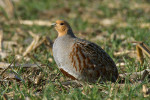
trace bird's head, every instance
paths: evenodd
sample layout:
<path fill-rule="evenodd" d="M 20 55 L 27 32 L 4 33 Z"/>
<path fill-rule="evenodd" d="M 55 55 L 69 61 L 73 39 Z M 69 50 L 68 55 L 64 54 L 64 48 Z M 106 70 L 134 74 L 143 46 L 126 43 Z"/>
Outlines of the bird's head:
<path fill-rule="evenodd" d="M 72 31 L 71 27 L 70 26 L 66 21 L 62 20 L 57 20 L 56 22 L 51 25 L 54 25 L 56 30 L 58 33 L 58 37 L 65 36 L 63 35 L 69 34 L 73 34 Z"/>

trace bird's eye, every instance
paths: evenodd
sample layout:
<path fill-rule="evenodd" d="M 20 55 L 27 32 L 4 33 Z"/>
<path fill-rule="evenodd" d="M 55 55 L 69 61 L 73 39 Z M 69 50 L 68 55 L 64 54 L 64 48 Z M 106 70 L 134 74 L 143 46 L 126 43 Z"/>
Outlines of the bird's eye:
<path fill-rule="evenodd" d="M 60 25 L 64 25 L 64 23 L 60 23 Z"/>

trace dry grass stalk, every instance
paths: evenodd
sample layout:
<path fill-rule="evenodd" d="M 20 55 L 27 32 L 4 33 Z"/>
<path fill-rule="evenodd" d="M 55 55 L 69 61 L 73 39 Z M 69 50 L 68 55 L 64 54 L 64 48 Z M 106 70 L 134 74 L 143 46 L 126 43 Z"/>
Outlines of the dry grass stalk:
<path fill-rule="evenodd" d="M 38 48 L 39 46 L 43 44 L 46 40 L 46 37 L 43 37 L 41 41 L 36 45 L 34 49 Z"/>
<path fill-rule="evenodd" d="M 25 97 L 25 100 L 32 100 L 28 97 Z"/>
<path fill-rule="evenodd" d="M 39 85 L 43 77 L 42 73 L 40 72 L 38 76 L 36 78 L 34 82 L 35 82 L 35 84 Z"/>
<path fill-rule="evenodd" d="M 3 100 L 8 100 L 8 98 L 7 94 L 3 94 Z"/>
<path fill-rule="evenodd" d="M 144 59 L 143 54 L 144 53 L 148 55 L 150 58 L 150 49 L 147 45 L 142 42 L 135 42 L 139 44 L 136 45 L 137 55 L 139 60 L 142 65 L 144 63 Z"/>
<path fill-rule="evenodd" d="M 123 67 L 127 64 L 123 62 L 119 63 L 117 63 L 116 66 L 119 67 Z"/>
<path fill-rule="evenodd" d="M 23 56 L 25 56 L 31 52 L 32 51 L 36 49 L 44 43 L 49 44 L 47 45 L 51 48 L 53 43 L 50 39 L 49 37 L 44 37 L 46 36 L 42 37 L 42 40 L 40 40 L 41 37 L 40 36 L 35 34 L 31 32 L 29 32 L 32 37 L 33 37 L 33 41 L 31 43 L 27 48 L 25 52 L 24 51 Z"/>
<path fill-rule="evenodd" d="M 8 18 L 12 18 L 14 15 L 14 8 L 13 4 L 11 0 L 4 0 L 0 1 L 3 2 L 3 3 L 2 7 L 6 13 L 8 17 Z"/>
<path fill-rule="evenodd" d="M 141 23 L 139 26 L 142 28 L 150 28 L 150 23 Z"/>
<path fill-rule="evenodd" d="M 11 65 L 9 63 L 1 62 L 0 63 L 0 69 L 4 69 L 8 67 L 7 66 Z"/>
<path fill-rule="evenodd" d="M 143 44 L 139 44 L 141 45 L 139 46 L 144 48 L 143 51 L 145 53 L 150 57 L 150 49 L 146 44 L 142 43 Z"/>
<path fill-rule="evenodd" d="M 144 80 L 149 73 L 150 75 L 150 72 L 149 72 L 146 70 L 145 69 L 141 77 L 141 81 L 145 81 Z"/>
<path fill-rule="evenodd" d="M 29 25 L 30 26 L 34 25 L 43 26 L 51 26 L 52 23 L 48 21 L 38 20 L 33 20 L 35 21 L 29 20 L 19 20 L 20 24 Z"/>
<path fill-rule="evenodd" d="M 146 93 L 148 96 L 150 93 L 150 88 L 149 88 Z"/>
<path fill-rule="evenodd" d="M 23 59 L 27 61 L 31 60 L 30 59 L 29 57 L 25 57 L 21 55 L 15 55 L 16 59 L 19 60 Z"/>
<path fill-rule="evenodd" d="M 0 52 L 2 52 L 3 48 L 3 32 L 1 28 L 0 30 Z"/>
<path fill-rule="evenodd" d="M 144 97 L 148 97 L 150 93 L 150 89 L 148 89 L 146 85 L 143 85 L 143 89 L 142 89 Z"/>
<path fill-rule="evenodd" d="M 112 84 L 109 95 L 110 98 L 109 99 L 111 100 L 111 98 L 114 88 L 114 84 Z"/>
<path fill-rule="evenodd" d="M 114 56 L 118 56 L 125 55 L 130 53 L 134 53 L 136 52 L 131 50 L 127 50 L 125 51 L 120 52 L 116 52 L 115 51 Z"/>
<path fill-rule="evenodd" d="M 144 63 L 144 59 L 142 51 L 139 47 L 139 45 L 136 45 L 137 55 L 140 62 L 142 65 Z"/>
<path fill-rule="evenodd" d="M 7 63 L 1 62 L 0 63 L 0 69 L 5 69 L 9 66 L 12 67 L 16 66 L 17 67 L 29 68 L 33 67 L 32 68 L 40 66 L 41 66 L 43 65 L 39 63 L 33 64 L 28 63 L 24 64 L 15 64 L 15 65 Z"/>
<path fill-rule="evenodd" d="M 15 57 L 8 67 L 1 72 L 0 75 L 1 77 L 4 73 L 4 72 L 8 70 L 15 61 Z"/>
<path fill-rule="evenodd" d="M 61 84 L 66 86 L 69 85 L 74 85 L 74 87 L 83 87 L 81 86 L 86 85 L 81 82 L 76 80 L 73 80 L 69 81 L 71 80 L 63 82 Z"/>
<path fill-rule="evenodd" d="M 27 48 L 25 52 L 24 51 L 23 56 L 25 56 L 30 53 L 33 49 L 35 49 L 39 41 L 40 37 L 41 36 L 37 35 L 30 31 L 29 34 L 33 37 L 33 41 L 31 43 Z"/>
<path fill-rule="evenodd" d="M 144 80 L 147 75 L 150 74 L 150 69 L 146 69 L 140 72 L 127 73 L 119 74 L 119 78 L 122 79 L 123 78 L 127 78 L 128 75 L 129 77 L 129 79 L 137 79 L 137 78 L 142 76 L 141 80 Z"/>
<path fill-rule="evenodd" d="M 12 80 L 21 81 L 25 81 L 23 80 L 15 73 L 7 73 L 3 75 L 3 79 L 6 80 Z"/>
<path fill-rule="evenodd" d="M 3 60 L 5 58 L 10 54 L 7 52 L 0 52 L 0 56 Z"/>

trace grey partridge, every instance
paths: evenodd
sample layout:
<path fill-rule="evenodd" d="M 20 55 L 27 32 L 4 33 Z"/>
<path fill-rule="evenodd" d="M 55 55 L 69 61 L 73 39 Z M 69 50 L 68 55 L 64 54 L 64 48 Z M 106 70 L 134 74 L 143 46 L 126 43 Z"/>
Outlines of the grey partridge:
<path fill-rule="evenodd" d="M 54 60 L 55 60 L 58 67 L 63 74 L 71 78 L 72 79 L 82 81 L 86 81 L 94 83 L 98 81 L 110 81 L 114 82 L 117 80 L 118 76 L 118 71 L 116 66 L 114 62 L 111 58 L 102 48 L 95 44 L 89 41 L 87 41 L 83 39 L 81 39 L 75 36 L 70 26 L 66 21 L 62 20 L 57 20 L 56 23 L 52 24 L 54 25 L 57 32 L 58 32 L 58 36 L 53 45 L 53 52 Z"/>

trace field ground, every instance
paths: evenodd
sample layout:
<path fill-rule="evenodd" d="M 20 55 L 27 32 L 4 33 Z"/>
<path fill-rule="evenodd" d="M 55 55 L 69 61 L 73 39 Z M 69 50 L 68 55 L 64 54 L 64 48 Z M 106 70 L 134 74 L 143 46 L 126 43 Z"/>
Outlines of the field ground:
<path fill-rule="evenodd" d="M 47 100 L 52 99 L 56 100 L 59 99 L 71 99 L 80 100 L 84 99 L 95 100 L 103 99 L 107 100 L 116 99 L 124 100 L 129 99 L 150 100 L 150 93 L 143 92 L 150 90 L 150 75 L 148 75 L 143 79 L 141 81 L 141 74 L 137 77 L 131 77 L 133 72 L 139 72 L 145 69 L 150 69 L 150 58 L 146 55 L 144 55 L 144 63 L 142 66 L 137 59 L 136 44 L 131 42 L 141 41 L 150 47 L 150 4 L 149 0 L 71 0 L 73 1 L 65 0 L 13 0 L 13 5 L 7 3 L 6 5 L 0 1 L 0 41 L 3 45 L 0 51 L 0 95 L 0 99 L 12 99 L 16 100 L 29 99 Z M 119 80 L 115 83 L 108 82 L 104 84 L 86 84 L 83 86 L 77 86 L 80 84 L 74 84 L 74 83 L 66 85 L 64 83 L 69 81 L 70 79 L 66 78 L 59 70 L 52 56 L 51 48 L 52 42 L 56 39 L 57 35 L 56 31 L 51 27 L 49 25 L 50 22 L 54 22 L 58 19 L 63 19 L 68 21 L 71 25 L 76 36 L 89 40 L 96 43 L 104 49 L 113 59 L 117 65 L 120 74 L 127 73 L 132 73 L 127 75 L 126 75 L 125 79 Z M 28 48 L 32 41 L 35 47 Z M 35 21 L 42 22 L 40 23 L 32 23 Z M 29 22 L 25 23 L 26 19 Z M 29 23 L 34 24 L 29 26 Z M 46 38 L 46 40 L 42 40 Z"/>

